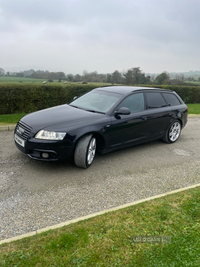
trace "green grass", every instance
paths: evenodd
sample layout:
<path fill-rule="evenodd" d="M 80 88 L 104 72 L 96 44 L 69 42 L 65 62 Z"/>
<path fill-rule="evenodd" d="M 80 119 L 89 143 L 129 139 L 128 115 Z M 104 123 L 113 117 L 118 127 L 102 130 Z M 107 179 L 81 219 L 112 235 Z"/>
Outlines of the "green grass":
<path fill-rule="evenodd" d="M 143 266 L 162 266 L 170 267 L 189 266 L 193 267 L 200 266 L 200 187 L 136 205 L 131 207 L 99 216 L 73 224 L 64 227 L 56 230 L 51 230 L 47 232 L 0 246 L 0 266 L 61 266 Z M 167 243 L 135 243 L 133 240 L 134 235 L 138 237 L 155 236 L 159 237 L 164 236 L 171 238 L 171 242 Z"/>
<path fill-rule="evenodd" d="M 198 103 L 196 104 L 187 104 L 188 108 L 189 115 L 190 114 L 200 114 L 200 104 Z"/>
<path fill-rule="evenodd" d="M 41 84 L 45 81 L 48 81 L 48 79 L 38 79 L 34 78 L 18 77 L 7 77 L 3 76 L 5 77 L 0 77 L 0 84 L 4 84 L 23 83 L 23 84 L 30 83 L 34 83 L 35 85 L 40 84 Z M 69 81 L 68 84 L 64 84 L 65 80 L 61 80 L 61 82 L 58 82 L 58 79 L 55 80 L 52 81 L 54 82 L 48 82 L 48 85 L 52 85 L 52 86 L 56 84 L 56 85 L 60 85 L 65 86 L 69 85 Z M 90 82 L 87 84 L 94 84 L 95 87 L 99 87 L 107 85 L 111 85 L 111 83 L 106 83 L 94 82 Z M 77 82 L 70 82 L 70 84 L 77 84 Z"/>
<path fill-rule="evenodd" d="M 44 79 L 37 79 L 33 78 L 19 77 L 7 77 L 3 76 L 5 77 L 0 77 L 0 83 L 14 83 L 18 82 L 19 83 L 21 81 L 26 83 L 29 82 L 27 83 L 34 82 L 40 82 L 40 83 L 46 80 Z"/>
<path fill-rule="evenodd" d="M 0 115 L 0 126 L 8 124 L 16 124 L 25 114 L 26 113 L 23 113 L 19 114 L 12 114 Z"/>
<path fill-rule="evenodd" d="M 196 80 L 194 81 L 185 81 L 185 83 L 190 84 L 190 83 L 193 84 L 200 85 L 200 81 Z"/>

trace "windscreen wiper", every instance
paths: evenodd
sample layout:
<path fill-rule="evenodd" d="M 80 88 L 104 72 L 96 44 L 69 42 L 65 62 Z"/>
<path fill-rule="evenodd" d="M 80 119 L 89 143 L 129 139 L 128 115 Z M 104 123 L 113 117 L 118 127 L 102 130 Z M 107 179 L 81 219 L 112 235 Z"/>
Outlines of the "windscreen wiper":
<path fill-rule="evenodd" d="M 74 105 L 69 104 L 69 106 L 76 108 L 80 108 Z"/>
<path fill-rule="evenodd" d="M 84 110 L 95 113 L 105 114 L 106 113 L 94 110 L 86 109 Z"/>

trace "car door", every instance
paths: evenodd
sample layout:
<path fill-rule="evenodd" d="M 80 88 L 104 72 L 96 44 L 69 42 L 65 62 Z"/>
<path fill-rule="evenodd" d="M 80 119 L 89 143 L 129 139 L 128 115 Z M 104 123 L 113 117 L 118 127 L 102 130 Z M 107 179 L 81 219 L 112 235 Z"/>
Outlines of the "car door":
<path fill-rule="evenodd" d="M 111 117 L 111 123 L 108 134 L 107 139 L 110 147 L 113 148 L 119 146 L 127 146 L 133 143 L 142 142 L 142 140 L 146 139 L 148 135 L 148 128 L 147 111 L 145 108 L 144 97 L 144 93 L 135 93 L 130 95 L 122 101 L 116 109 L 117 111 L 122 107 L 129 108 L 131 113 L 128 115 L 117 115 L 113 114 Z"/>
<path fill-rule="evenodd" d="M 148 115 L 149 127 L 149 131 L 151 136 L 157 138 L 155 137 L 163 136 L 166 132 L 170 124 L 172 115 L 171 108 L 167 102 L 165 100 L 160 92 L 146 92 L 146 99 Z"/>

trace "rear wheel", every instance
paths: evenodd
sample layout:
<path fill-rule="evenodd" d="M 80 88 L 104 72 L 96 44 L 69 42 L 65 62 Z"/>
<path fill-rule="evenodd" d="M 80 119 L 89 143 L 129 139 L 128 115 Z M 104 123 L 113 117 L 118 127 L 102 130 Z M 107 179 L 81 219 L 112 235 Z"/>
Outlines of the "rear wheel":
<path fill-rule="evenodd" d="M 92 163 L 95 157 L 96 149 L 96 139 L 95 137 L 91 135 L 86 135 L 88 136 L 83 137 L 78 143 L 75 149 L 74 157 L 74 161 L 77 167 L 88 168 Z"/>
<path fill-rule="evenodd" d="M 173 122 L 170 126 L 168 130 L 164 139 L 163 140 L 168 143 L 173 143 L 178 140 L 179 137 L 181 133 L 181 123 L 177 120 Z"/>

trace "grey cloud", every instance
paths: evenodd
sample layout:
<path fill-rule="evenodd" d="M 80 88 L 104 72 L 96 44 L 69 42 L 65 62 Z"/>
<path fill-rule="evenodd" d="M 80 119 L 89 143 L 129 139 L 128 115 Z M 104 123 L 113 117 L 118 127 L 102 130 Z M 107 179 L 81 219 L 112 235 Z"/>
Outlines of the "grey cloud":
<path fill-rule="evenodd" d="M 183 28 L 189 31 L 190 27 L 197 29 L 197 23 L 195 23 L 198 18 L 197 11 L 200 4 L 196 1 L 191 1 L 189 6 L 189 1 L 163 1 L 161 2 L 157 0 L 149 1 L 142 0 L 140 5 L 135 1 L 104 1 L 106 0 L 96 1 L 92 0 L 78 1 L 73 0 L 69 1 L 63 0 L 52 1 L 42 0 L 33 0 L 29 1 L 21 0 L 2 0 L 1 5 L 4 15 L 4 25 L 0 28 L 10 30 L 17 31 L 16 26 L 16 22 L 20 25 L 25 24 L 34 27 L 44 25 L 46 29 L 50 31 L 52 27 L 56 26 L 61 27 L 66 27 L 66 33 L 72 27 L 76 32 L 76 29 L 86 33 L 90 36 L 94 35 L 93 39 L 96 37 L 98 41 L 105 36 L 108 38 L 110 34 L 113 39 L 113 33 L 119 34 L 124 33 L 130 37 L 135 35 L 143 37 L 147 39 L 153 39 L 160 42 L 169 41 L 180 38 L 184 33 Z M 191 8 L 195 3 L 195 7 Z M 8 28 L 7 23 L 10 24 Z M 21 30 L 19 26 L 18 30 Z"/>
<path fill-rule="evenodd" d="M 122 1 L 117 2 L 113 1 L 107 1 L 103 0 L 99 1 L 88 0 L 84 1 L 79 0 L 79 1 L 74 0 L 69 1 L 63 0 L 52 1 L 44 0 L 32 0 L 28 1 L 24 0 L 9 0 L 3 0 L 1 3 L 1 8 L 4 13 L 6 18 L 11 19 L 15 19 L 23 21 L 29 23 L 41 23 L 45 22 L 56 23 L 83 23 L 93 17 L 99 18 L 103 18 L 111 15 L 116 16 L 120 15 L 121 11 L 121 5 Z"/>
<path fill-rule="evenodd" d="M 139 63 L 144 63 L 146 57 L 149 61 L 154 57 L 157 61 L 160 58 L 167 62 L 167 57 L 173 60 L 177 55 L 184 56 L 188 50 L 191 56 L 198 54 L 200 43 L 199 29 L 200 21 L 199 11 L 200 9 L 200 1 L 194 0 L 142 0 L 138 1 L 134 0 L 103 0 L 99 1 L 89 0 L 24 0 L 1 0 L 0 5 L 0 49 L 6 50 L 6 45 L 12 44 L 13 54 L 17 53 L 14 43 L 21 44 L 22 49 L 28 46 L 34 46 L 35 54 L 37 47 L 39 53 L 39 47 L 45 49 L 46 59 L 49 52 L 53 58 L 54 51 L 59 52 L 63 55 L 68 50 L 66 57 L 68 61 L 71 55 L 76 55 L 80 59 L 87 55 L 87 59 L 82 64 L 87 64 L 91 66 L 104 55 L 109 61 L 109 65 L 115 64 L 119 61 L 123 62 L 123 68 L 135 61 Z M 90 53 L 95 60 L 88 60 Z M 28 57 L 34 62 L 35 58 Z M 124 55 L 124 59 L 119 55 Z M 198 62 L 196 58 L 194 62 Z"/>

